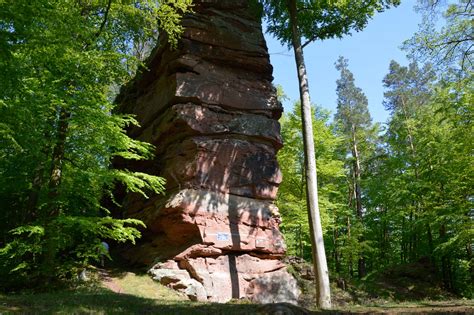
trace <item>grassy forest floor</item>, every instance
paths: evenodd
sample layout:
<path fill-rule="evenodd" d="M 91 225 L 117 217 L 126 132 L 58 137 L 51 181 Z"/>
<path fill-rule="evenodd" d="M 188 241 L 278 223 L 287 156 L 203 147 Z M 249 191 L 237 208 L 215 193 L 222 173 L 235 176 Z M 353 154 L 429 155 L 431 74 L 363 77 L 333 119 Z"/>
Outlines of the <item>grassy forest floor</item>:
<path fill-rule="evenodd" d="M 145 274 L 137 274 L 125 271 L 97 269 L 90 275 L 92 284 L 74 289 L 58 291 L 47 293 L 0 295 L 0 314 L 15 313 L 72 314 L 84 313 L 91 314 L 223 314 L 227 315 L 238 314 L 346 314 L 382 313 L 389 314 L 434 314 L 459 314 L 474 313 L 474 301 L 470 300 L 450 298 L 446 300 L 431 301 L 426 299 L 422 300 L 406 302 L 384 299 L 371 300 L 367 299 L 349 300 L 348 295 L 351 289 L 354 296 L 353 287 L 344 291 L 335 287 L 332 292 L 336 305 L 333 311 L 318 311 L 308 300 L 303 308 L 285 304 L 257 305 L 239 301 L 232 301 L 226 304 L 206 303 L 191 302 L 185 297 L 155 282 Z M 360 296 L 364 294 L 357 292 Z"/>

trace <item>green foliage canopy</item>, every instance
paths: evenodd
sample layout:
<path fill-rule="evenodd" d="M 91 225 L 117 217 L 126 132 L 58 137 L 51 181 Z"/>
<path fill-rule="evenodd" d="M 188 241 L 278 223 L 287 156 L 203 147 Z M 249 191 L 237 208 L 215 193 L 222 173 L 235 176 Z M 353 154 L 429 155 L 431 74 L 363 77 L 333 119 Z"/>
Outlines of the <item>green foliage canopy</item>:
<path fill-rule="evenodd" d="M 393 5 L 397 5 L 401 2 L 398 0 L 372 0 L 368 1 L 360 0 L 326 0 L 322 1 L 302 0 L 296 0 L 298 27 L 303 43 L 303 47 L 315 40 L 323 40 L 333 38 L 341 38 L 345 35 L 350 35 L 352 31 L 358 31 L 362 30 L 377 11 L 382 11 Z M 284 44 L 290 45 L 292 41 L 289 12 L 287 1 L 271 0 L 262 0 L 264 16 L 268 22 L 268 31 Z"/>
<path fill-rule="evenodd" d="M 449 68 L 469 72 L 473 72 L 474 61 L 472 56 L 473 52 L 473 40 L 474 42 L 472 16 L 473 18 L 473 4 L 471 0 L 446 1 L 419 0 L 418 10 L 423 14 L 423 21 L 419 31 L 415 33 L 413 37 L 404 43 L 404 47 L 409 53 L 411 58 L 419 62 L 428 62 L 445 71 Z M 437 27 L 441 15 L 444 19 L 441 27 Z"/>
<path fill-rule="evenodd" d="M 140 0 L 132 1 L 79 0 L 75 1 L 56 0 L 52 1 L 1 0 L 0 5 L 0 153 L 0 275 L 3 285 L 21 284 L 27 280 L 32 285 L 40 283 L 41 277 L 54 278 L 72 276 L 75 268 L 80 268 L 98 257 L 97 247 L 102 240 L 133 241 L 141 235 L 135 227 L 143 224 L 138 220 L 113 220 L 101 202 L 104 197 L 110 196 L 116 182 L 122 182 L 129 191 L 144 194 L 148 192 L 158 193 L 163 191 L 163 179 L 151 175 L 109 168 L 114 157 L 139 160 L 152 156 L 152 145 L 128 138 L 123 128 L 138 123 L 130 116 L 113 114 L 113 87 L 121 85 L 130 79 L 141 62 L 134 57 L 133 44 L 154 37 L 157 29 L 163 30 L 159 36 L 166 36 L 171 44 L 176 44 L 182 29 L 179 23 L 181 15 L 190 10 L 191 0 L 165 1 Z"/>
<path fill-rule="evenodd" d="M 288 244 L 288 251 L 290 255 L 299 255 L 308 259 L 311 258 L 309 227 L 307 219 L 303 148 L 301 120 L 298 103 L 296 103 L 292 112 L 284 115 L 280 120 L 282 127 L 281 132 L 285 145 L 278 155 L 278 159 L 282 170 L 284 180 L 279 189 L 277 206 L 278 205 L 283 218 L 282 229 Z M 334 134 L 329 123 L 329 113 L 318 107 L 313 107 L 314 118 L 313 123 L 313 130 L 315 130 L 315 147 L 317 154 L 317 158 L 319 193 L 323 231 L 328 231 L 334 226 L 334 213 L 345 208 L 343 191 L 340 186 L 344 181 L 344 175 L 343 162 L 337 159 L 337 149 L 343 139 Z"/>

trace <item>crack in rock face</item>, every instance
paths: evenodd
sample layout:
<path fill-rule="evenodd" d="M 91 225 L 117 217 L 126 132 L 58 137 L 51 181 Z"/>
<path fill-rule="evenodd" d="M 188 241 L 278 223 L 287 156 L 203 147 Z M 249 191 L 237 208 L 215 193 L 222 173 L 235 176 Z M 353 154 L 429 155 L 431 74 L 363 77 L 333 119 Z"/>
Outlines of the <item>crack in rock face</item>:
<path fill-rule="evenodd" d="M 221 302 L 244 298 L 260 303 L 281 302 L 296 303 L 300 293 L 296 281 L 288 272 L 282 260 L 286 249 L 279 225 L 281 220 L 274 202 L 282 177 L 276 157 L 277 151 L 283 146 L 278 120 L 283 110 L 276 96 L 267 48 L 262 32 L 260 19 L 245 0 L 194 0 L 193 14 L 184 17 L 182 23 L 185 29 L 177 49 L 172 50 L 163 38 L 150 58 L 147 69 L 122 90 L 118 98 L 120 112 L 136 115 L 141 127 L 131 127 L 128 132 L 131 137 L 154 144 L 157 148 L 154 160 L 129 162 L 117 159 L 114 167 L 147 172 L 167 179 L 166 194 L 153 196 L 148 199 L 133 193 L 118 192 L 117 199 L 122 201 L 125 216 L 142 220 L 148 226 L 137 246 L 125 249 L 123 255 L 132 263 L 152 266 L 148 272 L 153 279 L 188 296 L 191 300 Z"/>

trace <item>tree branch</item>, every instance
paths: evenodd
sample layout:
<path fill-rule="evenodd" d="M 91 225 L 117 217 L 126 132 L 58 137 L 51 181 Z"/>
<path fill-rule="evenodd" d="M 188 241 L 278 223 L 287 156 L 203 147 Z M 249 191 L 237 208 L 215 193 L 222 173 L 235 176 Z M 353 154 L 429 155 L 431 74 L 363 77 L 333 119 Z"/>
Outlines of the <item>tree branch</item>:
<path fill-rule="evenodd" d="M 318 38 L 317 37 L 315 34 L 314 36 L 309 39 L 303 44 L 302 44 L 301 48 L 303 49 L 309 44 Z"/>
<path fill-rule="evenodd" d="M 105 13 L 104 14 L 104 18 L 97 33 L 96 32 L 96 37 L 99 37 L 103 30 L 106 24 L 108 17 L 109 12 L 111 7 L 112 1 L 113 0 L 108 0 L 108 1 Z"/>

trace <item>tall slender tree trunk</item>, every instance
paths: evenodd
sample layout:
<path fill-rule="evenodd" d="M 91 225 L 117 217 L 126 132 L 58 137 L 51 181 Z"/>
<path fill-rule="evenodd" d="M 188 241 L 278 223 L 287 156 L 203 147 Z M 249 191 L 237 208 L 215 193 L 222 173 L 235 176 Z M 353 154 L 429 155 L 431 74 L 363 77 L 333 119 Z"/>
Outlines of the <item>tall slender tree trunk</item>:
<path fill-rule="evenodd" d="M 449 255 L 447 254 L 442 254 L 441 259 L 441 268 L 443 280 L 444 285 L 447 290 L 451 292 L 454 292 L 453 278 L 452 272 L 451 259 Z M 439 237 L 441 242 L 447 241 L 446 240 L 447 236 L 446 225 L 442 224 L 439 231 Z"/>
<path fill-rule="evenodd" d="M 304 258 L 304 249 L 302 233 L 302 226 L 300 223 L 298 226 L 298 244 L 300 256 L 302 258 Z"/>
<path fill-rule="evenodd" d="M 426 225 L 428 241 L 429 253 L 429 260 L 431 265 L 435 265 L 433 264 L 435 263 L 433 257 L 434 247 L 432 231 L 429 223 L 426 224 Z"/>
<path fill-rule="evenodd" d="M 50 159 L 50 154 L 51 148 L 49 144 L 48 144 L 41 150 L 42 158 L 40 163 L 38 164 L 33 173 L 33 178 L 31 184 L 31 188 L 28 196 L 27 203 L 27 209 L 26 222 L 30 222 L 36 220 L 39 214 L 38 209 L 38 204 L 40 197 L 40 192 L 44 185 L 46 180 L 45 173 L 47 161 Z M 44 138 L 47 139 L 48 143 L 52 142 L 49 132 L 45 131 L 44 134 Z M 56 115 L 53 115 L 49 120 L 48 124 L 54 125 L 54 121 L 56 120 Z"/>
<path fill-rule="evenodd" d="M 408 125 L 406 128 L 409 142 L 410 148 L 412 152 L 412 156 L 414 160 L 413 162 L 415 162 L 416 152 L 412 133 L 413 133 L 410 127 Z M 404 97 L 402 95 L 401 99 L 402 105 L 402 111 L 405 117 L 405 119 L 407 122 L 409 118 L 407 110 L 407 105 Z M 417 172 L 417 168 L 415 168 L 416 173 Z"/>
<path fill-rule="evenodd" d="M 410 244 L 410 260 L 415 262 L 418 258 L 418 242 L 419 244 L 418 232 L 415 228 L 415 224 L 417 217 L 423 210 L 421 205 L 423 196 L 419 195 L 414 202 L 415 211 L 412 210 L 410 214 L 410 229 L 411 233 Z M 412 163 L 416 182 L 419 182 L 419 171 L 418 166 L 417 151 L 415 146 L 413 132 L 412 128 L 407 124 L 406 127 L 408 142 L 410 147 Z M 409 114 L 407 109 L 408 105 L 406 99 L 402 95 L 401 100 L 402 105 L 401 108 L 406 122 L 410 119 Z M 428 225 L 428 237 L 432 236 L 431 235 L 429 224 Z M 427 241 L 430 242 L 430 239 Z"/>
<path fill-rule="evenodd" d="M 415 224 L 414 211 L 415 210 L 411 209 L 409 219 L 409 234 L 408 239 L 409 237 L 408 256 L 409 262 L 413 262 L 416 261 L 416 251 L 415 253 L 416 245 L 416 239 L 415 235 L 416 233 Z M 416 208 L 416 202 L 415 200 L 414 205 Z"/>
<path fill-rule="evenodd" d="M 341 266 L 339 249 L 338 242 L 339 237 L 339 233 L 338 228 L 335 227 L 333 230 L 333 248 L 334 246 L 333 253 L 335 265 L 335 270 L 338 275 L 341 271 Z"/>
<path fill-rule="evenodd" d="M 469 267 L 471 282 L 474 283 L 474 268 L 473 255 L 473 251 L 472 247 L 470 243 L 469 243 L 467 244 L 466 245 L 466 249 L 467 259 L 469 262 Z"/>
<path fill-rule="evenodd" d="M 407 253 L 406 234 L 406 226 L 405 221 L 406 223 L 405 217 L 402 218 L 401 233 L 401 244 L 400 259 L 400 263 L 402 264 L 406 262 Z"/>
<path fill-rule="evenodd" d="M 24 223 L 34 221 L 38 214 L 37 209 L 40 193 L 44 178 L 43 179 L 44 165 L 42 161 L 36 169 L 35 167 L 34 176 L 32 182 L 32 186 L 28 196 L 26 214 Z"/>
<path fill-rule="evenodd" d="M 49 220 L 53 219 L 59 215 L 61 210 L 57 199 L 59 195 L 59 187 L 61 183 L 62 177 L 63 163 L 65 151 L 65 147 L 69 125 L 69 120 L 71 115 L 69 111 L 62 107 L 60 107 L 58 111 L 58 120 L 56 128 L 56 142 L 53 149 L 49 183 L 49 191 L 48 195 L 49 199 L 48 210 Z M 57 255 L 57 246 L 58 226 L 53 223 L 48 225 L 46 229 L 45 236 L 46 242 L 44 246 L 44 255 L 42 267 L 46 275 L 49 275 L 50 280 L 55 277 L 54 270 L 50 268 L 56 265 L 53 263 Z"/>
<path fill-rule="evenodd" d="M 318 202 L 317 177 L 311 111 L 308 82 L 301 41 L 301 37 L 298 28 L 296 0 L 288 0 L 292 37 L 292 41 L 297 69 L 301 102 L 302 122 L 303 130 L 306 176 L 307 202 L 309 223 L 311 235 L 313 261 L 318 287 L 318 306 L 323 309 L 331 309 L 330 285 L 321 223 Z"/>
<path fill-rule="evenodd" d="M 381 256 L 383 263 L 384 266 L 388 266 L 389 264 L 390 257 L 389 252 L 389 233 L 388 228 L 386 223 L 383 224 L 383 229 L 382 234 L 383 232 L 382 239 L 382 251 Z"/>
<path fill-rule="evenodd" d="M 360 158 L 358 149 L 357 144 L 356 130 L 353 124 L 351 129 L 352 135 L 352 153 L 354 160 L 353 166 L 354 170 L 354 183 L 355 191 L 356 207 L 357 217 L 360 223 L 363 224 L 363 216 L 362 201 L 360 181 L 361 181 L 361 175 Z M 358 277 L 360 278 L 364 277 L 366 273 L 366 269 L 365 258 L 363 255 L 360 255 L 358 261 Z M 359 241 L 363 241 L 362 237 Z"/>
<path fill-rule="evenodd" d="M 70 114 L 65 108 L 61 107 L 59 110 L 59 118 L 58 122 L 57 129 L 56 143 L 53 150 L 52 160 L 49 183 L 49 191 L 48 196 L 50 200 L 50 204 L 51 206 L 49 216 L 57 216 L 60 210 L 58 205 L 55 200 L 59 195 L 59 187 L 61 182 L 66 139 L 69 123 Z"/>
<path fill-rule="evenodd" d="M 357 140 L 355 127 L 353 124 L 352 129 L 352 153 L 354 160 L 353 166 L 354 168 L 355 191 L 356 205 L 357 216 L 359 220 L 362 220 L 362 205 L 361 188 L 360 184 L 361 176 L 360 157 L 357 145 Z"/>
<path fill-rule="evenodd" d="M 349 273 L 351 278 L 355 277 L 354 276 L 353 267 L 353 263 L 352 252 L 349 253 L 348 263 Z M 347 217 L 347 238 L 350 239 L 351 237 L 351 224 L 350 217 Z"/>

